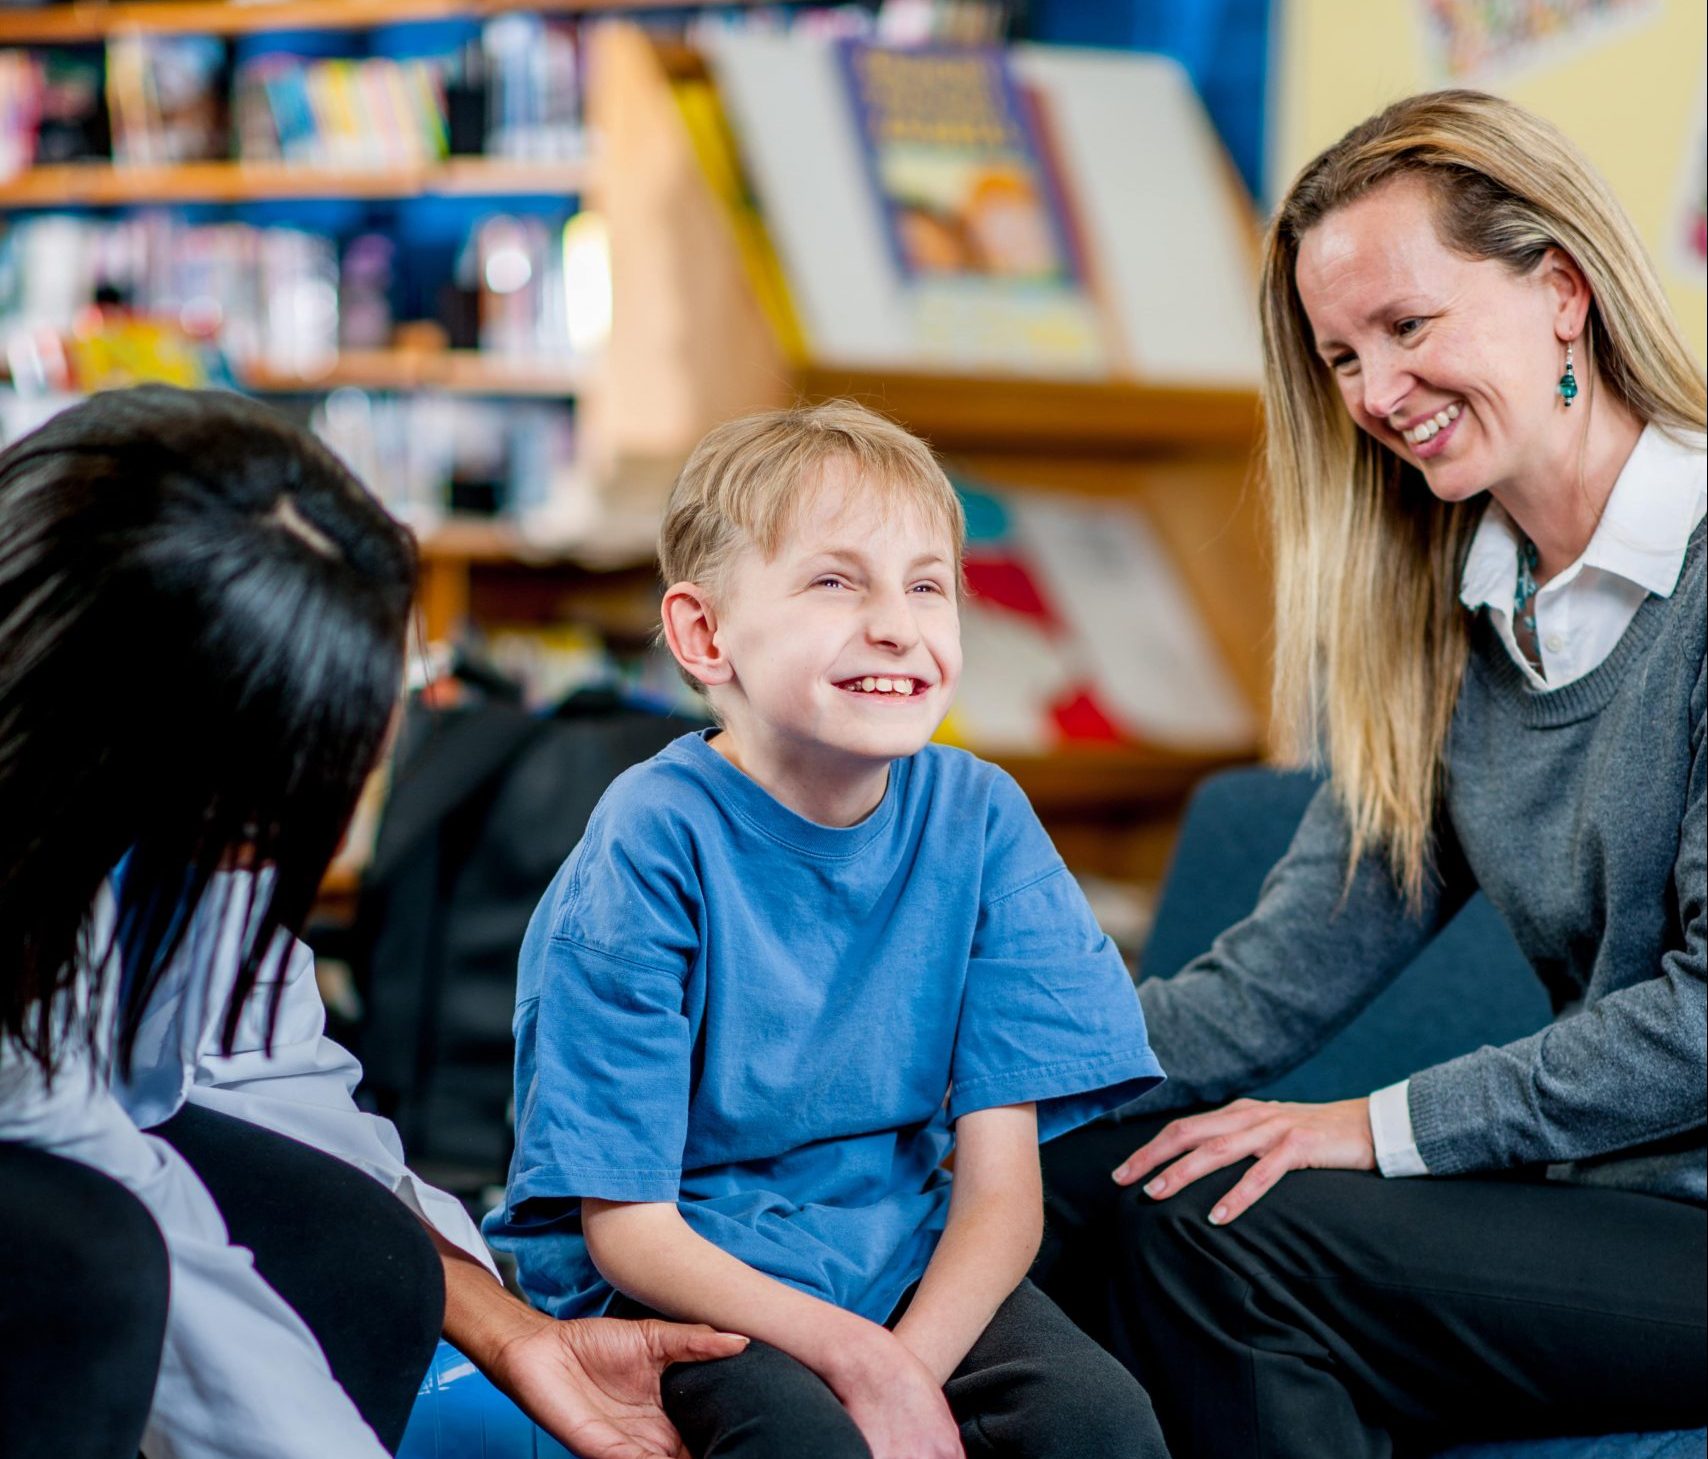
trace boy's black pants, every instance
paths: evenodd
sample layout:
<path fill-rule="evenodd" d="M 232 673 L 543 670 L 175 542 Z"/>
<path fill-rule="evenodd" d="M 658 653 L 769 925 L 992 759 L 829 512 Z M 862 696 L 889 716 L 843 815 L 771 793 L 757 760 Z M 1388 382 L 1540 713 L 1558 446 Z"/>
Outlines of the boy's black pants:
<path fill-rule="evenodd" d="M 1002 1305 L 944 1389 L 969 1459 L 1167 1459 L 1148 1397 L 1117 1362 L 1069 1322 L 1059 1308 L 1027 1280 Z M 774 1347 L 754 1340 L 739 1356 L 705 1363 L 672 1365 L 663 1375 L 664 1408 L 696 1459 L 868 1459 L 871 1451 L 831 1389 L 809 1368 Z M 659 1315 L 619 1295 L 610 1310 L 614 1317 L 641 1318 Z"/>
<path fill-rule="evenodd" d="M 1575 1187 L 1520 1176 L 1396 1179 L 1352 1171 L 1294 1171 L 1225 1229 L 1209 1225 L 1206 1214 L 1250 1165 L 1249 1160 L 1201 1179 L 1165 1202 L 1113 1185 L 1109 1172 L 1167 1122 L 1155 1119 L 1081 1128 L 1044 1147 L 1047 1242 L 1034 1276 L 1133 1370 L 1153 1393 L 1174 1459 L 1385 1459 L 1393 1453 L 1430 1452 L 1444 1440 L 1697 1428 L 1708 1418 L 1708 1211 L 1683 1202 L 1624 1191 Z"/>

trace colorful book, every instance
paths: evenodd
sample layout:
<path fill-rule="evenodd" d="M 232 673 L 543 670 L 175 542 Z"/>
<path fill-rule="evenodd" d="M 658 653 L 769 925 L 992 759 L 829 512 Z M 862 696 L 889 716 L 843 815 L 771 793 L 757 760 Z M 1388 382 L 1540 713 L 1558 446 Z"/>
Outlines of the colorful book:
<path fill-rule="evenodd" d="M 893 268 L 910 302 L 922 355 L 967 364 L 1101 370 L 1106 362 L 1101 327 L 1072 243 L 1064 197 L 1027 104 L 1000 49 L 933 46 L 897 50 L 848 40 L 840 47 L 843 75 L 871 186 L 885 223 Z"/>

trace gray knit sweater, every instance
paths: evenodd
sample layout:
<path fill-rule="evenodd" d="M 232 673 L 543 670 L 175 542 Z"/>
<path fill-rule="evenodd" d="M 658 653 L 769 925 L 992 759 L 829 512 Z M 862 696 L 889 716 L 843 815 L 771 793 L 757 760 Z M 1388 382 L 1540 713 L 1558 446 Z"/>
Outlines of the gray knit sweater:
<path fill-rule="evenodd" d="M 1145 981 L 1139 989 L 1152 1044 L 1171 1081 L 1141 1103 L 1141 1111 L 1232 1098 L 1304 1060 L 1370 1001 L 1480 886 L 1503 917 L 1551 997 L 1556 1018 L 1537 1034 L 1417 1072 L 1408 1085 L 1415 1144 L 1432 1175 L 1545 1164 L 1554 1178 L 1708 1201 L 1708 1024 L 1705 1020 L 1708 880 L 1704 667 L 1708 636 L 1703 527 L 1699 523 L 1672 596 L 1647 598 L 1613 652 L 1588 675 L 1552 691 L 1533 688 L 1480 614 L 1453 726 L 1436 877 L 1420 915 L 1408 916 L 1391 878 L 1373 857 L 1360 867 L 1343 904 L 1347 826 L 1331 785 L 1315 797 L 1287 854 L 1268 877 L 1256 910 L 1174 979 Z"/>

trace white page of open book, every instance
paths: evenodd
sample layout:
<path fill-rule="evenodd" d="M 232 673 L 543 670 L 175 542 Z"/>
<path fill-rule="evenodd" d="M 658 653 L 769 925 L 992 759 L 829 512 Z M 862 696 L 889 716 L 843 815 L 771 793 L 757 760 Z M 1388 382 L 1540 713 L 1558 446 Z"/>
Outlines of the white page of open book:
<path fill-rule="evenodd" d="M 1167 58 L 1124 52 L 1019 45 L 1010 51 L 1016 75 L 1040 93 L 1069 196 L 1124 350 L 1139 376 L 1152 381 L 1242 386 L 1256 383 L 1260 367 L 1253 272 L 1245 241 L 1251 223 L 1236 207 L 1229 164 L 1186 74 Z M 970 323 L 963 339 L 946 338 L 900 279 L 834 44 L 811 36 L 714 32 L 706 51 L 815 357 L 847 364 L 1002 370 L 1041 375 L 1083 375 L 1101 371 L 1094 355 L 1026 358 L 1001 334 L 982 339 Z"/>
<path fill-rule="evenodd" d="M 816 358 L 857 365 L 907 364 L 912 358 L 915 337 L 910 313 L 899 290 L 882 217 L 866 168 L 836 49 L 813 38 L 727 30 L 712 33 L 706 53 L 793 295 L 810 349 Z"/>
<path fill-rule="evenodd" d="M 1261 359 L 1254 271 L 1246 241 L 1251 224 L 1238 207 L 1231 167 L 1186 73 L 1168 57 L 1022 44 L 1012 49 L 1014 73 L 1041 91 L 1097 274 L 1116 314 L 1123 343 L 1139 378 L 1157 382 L 1249 387 L 1260 379 Z"/>

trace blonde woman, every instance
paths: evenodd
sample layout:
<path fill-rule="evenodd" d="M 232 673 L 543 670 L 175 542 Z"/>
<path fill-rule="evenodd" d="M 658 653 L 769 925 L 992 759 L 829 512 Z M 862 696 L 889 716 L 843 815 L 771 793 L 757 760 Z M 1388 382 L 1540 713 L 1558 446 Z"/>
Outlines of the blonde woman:
<path fill-rule="evenodd" d="M 1068 1138 L 1050 1160 L 1061 1189 L 1116 1188 L 1115 1335 L 1152 1394 L 1175 1456 L 1385 1456 L 1400 1431 L 1585 1432 L 1698 1426 L 1705 1415 L 1705 810 L 1704 387 L 1631 226 L 1606 186 L 1557 130 L 1505 101 L 1461 90 L 1409 98 L 1361 125 L 1305 168 L 1282 204 L 1267 243 L 1262 290 L 1269 464 L 1279 581 L 1277 700 L 1331 773 L 1253 912 L 1178 976 L 1140 986 L 1153 1044 L 1171 1079 L 1141 1110 L 1201 1108 L 1145 1132 L 1118 1125 Z M 1551 996 L 1558 1016 L 1535 1036 L 1454 1059 L 1364 1098 L 1314 1105 L 1234 1099 L 1306 1058 L 1396 974 L 1478 887 L 1499 909 Z"/>

